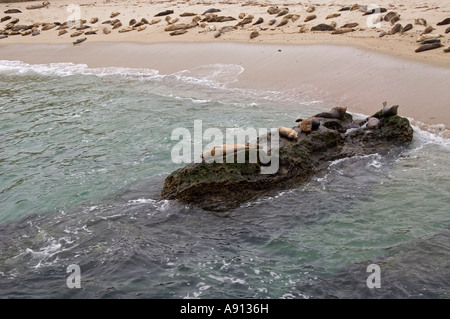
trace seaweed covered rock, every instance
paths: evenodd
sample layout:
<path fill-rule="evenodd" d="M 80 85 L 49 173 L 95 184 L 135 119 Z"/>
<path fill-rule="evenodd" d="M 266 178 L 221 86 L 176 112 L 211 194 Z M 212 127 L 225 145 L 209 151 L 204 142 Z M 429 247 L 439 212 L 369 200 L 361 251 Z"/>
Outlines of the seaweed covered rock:
<path fill-rule="evenodd" d="M 234 146 L 218 154 L 214 160 L 204 160 L 200 163 L 192 163 L 170 174 L 166 179 L 161 194 L 163 199 L 175 199 L 185 203 L 195 205 L 207 210 L 222 211 L 236 207 L 245 202 L 274 190 L 296 187 L 327 167 L 331 161 L 350 156 L 378 153 L 383 154 L 394 148 L 408 145 L 412 141 L 413 131 L 408 119 L 397 115 L 398 106 L 390 107 L 384 106 L 383 110 L 364 120 L 353 120 L 352 116 L 346 112 L 346 108 L 335 108 L 328 112 L 321 113 L 304 120 L 299 119 L 301 125 L 290 128 L 279 127 L 278 131 L 259 137 L 255 148 L 249 147 L 248 143 L 243 147 Z M 263 173 L 269 166 L 277 168 L 269 173 Z M 242 156 L 243 161 L 238 161 L 238 156 Z M 217 156 L 221 159 L 217 162 Z"/>

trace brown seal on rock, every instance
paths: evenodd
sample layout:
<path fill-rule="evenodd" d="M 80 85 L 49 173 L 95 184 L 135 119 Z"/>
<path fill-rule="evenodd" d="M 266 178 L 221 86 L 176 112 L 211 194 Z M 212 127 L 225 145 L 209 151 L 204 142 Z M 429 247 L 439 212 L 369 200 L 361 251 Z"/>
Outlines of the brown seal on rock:
<path fill-rule="evenodd" d="M 281 126 L 279 127 L 278 128 L 279 134 L 280 136 L 291 140 L 295 140 L 295 142 L 298 138 L 298 132 L 291 128 L 288 128 Z"/>
<path fill-rule="evenodd" d="M 328 118 L 339 119 L 343 119 L 343 117 L 347 110 L 347 107 L 336 107 L 331 110 L 332 111 L 327 112 L 323 112 L 315 115 L 314 117 Z"/>
<path fill-rule="evenodd" d="M 303 120 L 301 119 L 296 120 L 297 123 L 297 121 L 301 121 L 301 122 L 299 126 L 301 130 L 301 132 L 305 133 L 309 133 L 313 131 L 314 130 L 318 129 L 320 125 L 320 120 L 315 117 L 311 117 Z"/>
<path fill-rule="evenodd" d="M 369 129 L 377 129 L 381 128 L 381 123 L 380 119 L 379 119 L 375 117 L 370 117 L 367 121 L 367 125 L 365 126 Z"/>
<path fill-rule="evenodd" d="M 386 118 L 389 117 L 394 116 L 398 114 L 398 111 L 399 105 L 387 106 L 387 102 L 384 102 L 383 104 L 383 108 L 381 112 L 382 117 Z"/>

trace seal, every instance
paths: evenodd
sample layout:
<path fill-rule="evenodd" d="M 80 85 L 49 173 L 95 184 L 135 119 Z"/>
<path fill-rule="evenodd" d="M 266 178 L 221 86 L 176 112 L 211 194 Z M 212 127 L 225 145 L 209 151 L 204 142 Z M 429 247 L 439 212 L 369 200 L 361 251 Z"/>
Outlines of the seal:
<path fill-rule="evenodd" d="M 391 11 L 384 16 L 384 21 L 389 22 L 393 17 L 397 16 L 397 13 L 393 11 Z"/>
<path fill-rule="evenodd" d="M 155 17 L 164 16 L 169 15 L 174 13 L 174 11 L 172 10 L 166 10 L 161 12 L 160 12 L 155 15 Z"/>
<path fill-rule="evenodd" d="M 360 24 L 356 23 L 346 23 L 348 24 L 344 24 L 344 25 L 340 27 L 343 28 L 354 28 L 358 26 Z"/>
<path fill-rule="evenodd" d="M 225 157 L 225 156 L 230 154 L 234 154 L 241 151 L 251 149 L 257 149 L 258 145 L 257 144 L 249 143 L 241 144 L 237 143 L 233 144 L 229 143 L 231 144 L 225 144 L 218 146 L 214 146 L 211 150 L 203 152 L 200 157 L 205 161 L 215 158 Z"/>
<path fill-rule="evenodd" d="M 305 133 L 309 133 L 313 131 L 314 130 L 318 129 L 320 125 L 320 120 L 315 117 L 311 117 L 304 120 L 299 119 L 296 121 L 301 121 L 300 125 L 299 126 L 301 130 L 301 132 Z"/>
<path fill-rule="evenodd" d="M 408 24 L 403 28 L 402 33 L 406 32 L 412 29 L 413 29 L 413 25 L 410 23 Z"/>
<path fill-rule="evenodd" d="M 367 126 L 366 124 L 367 129 L 377 129 L 381 128 L 381 123 L 380 119 L 379 119 L 375 117 L 370 117 L 367 121 Z"/>
<path fill-rule="evenodd" d="M 118 12 L 112 12 L 110 16 L 110 18 L 113 18 L 121 14 Z"/>
<path fill-rule="evenodd" d="M 99 21 L 98 17 L 95 17 L 91 19 L 90 22 L 92 24 L 94 24 L 98 22 Z"/>
<path fill-rule="evenodd" d="M 334 13 L 329 15 L 325 18 L 328 19 L 330 19 L 335 18 L 340 16 L 342 15 L 338 13 Z"/>
<path fill-rule="evenodd" d="M 329 112 L 324 112 L 314 115 L 314 117 L 328 118 L 339 119 L 343 120 L 343 117 L 347 110 L 347 107 L 335 107 Z"/>
<path fill-rule="evenodd" d="M 427 26 L 427 22 L 426 20 L 422 18 L 417 18 L 419 19 L 415 19 L 415 23 L 416 25 L 420 25 Z"/>
<path fill-rule="evenodd" d="M 447 25 L 450 24 L 450 18 L 447 18 L 442 21 L 436 24 L 439 26 L 443 25 Z"/>
<path fill-rule="evenodd" d="M 417 53 L 422 52 L 439 48 L 443 46 L 441 43 L 442 42 L 433 42 L 435 43 L 425 44 L 421 46 L 414 51 Z"/>
<path fill-rule="evenodd" d="M 73 42 L 74 46 L 75 45 L 79 44 L 83 42 L 88 38 L 84 37 L 86 38 L 80 38 Z"/>
<path fill-rule="evenodd" d="M 9 10 L 5 10 L 4 13 L 7 14 L 22 13 L 19 9 L 7 9 Z"/>
<path fill-rule="evenodd" d="M 257 31 L 253 31 L 252 33 L 251 31 L 250 38 L 251 39 L 253 39 L 259 36 L 259 32 Z"/>
<path fill-rule="evenodd" d="M 450 27 L 448 27 L 445 31 L 446 35 L 448 33 L 450 33 Z"/>
<path fill-rule="evenodd" d="M 221 12 L 221 11 L 220 9 L 212 8 L 207 10 L 201 15 L 204 15 L 212 13 Z"/>
<path fill-rule="evenodd" d="M 60 36 L 66 33 L 68 33 L 67 29 L 63 29 L 59 31 L 58 36 Z"/>
<path fill-rule="evenodd" d="M 269 20 L 268 24 L 270 25 L 270 26 L 275 24 L 276 23 L 276 19 L 273 19 Z"/>
<path fill-rule="evenodd" d="M 331 25 L 323 24 L 324 23 L 317 25 L 311 28 L 311 31 L 332 31 L 336 28 Z"/>
<path fill-rule="evenodd" d="M 317 18 L 317 16 L 315 15 L 310 15 L 305 18 L 304 22 L 308 22 Z"/>
<path fill-rule="evenodd" d="M 394 116 L 398 114 L 398 111 L 399 105 L 387 106 L 387 102 L 384 102 L 383 104 L 383 108 L 381 112 L 382 117 L 386 118 L 389 117 Z"/>
<path fill-rule="evenodd" d="M 255 25 L 262 24 L 264 21 L 265 20 L 261 17 L 259 18 L 258 19 L 253 25 Z"/>
<path fill-rule="evenodd" d="M 387 34 L 389 35 L 393 35 L 397 33 L 402 31 L 403 28 L 401 24 L 400 23 L 396 23 L 398 24 L 395 24 Z"/>
<path fill-rule="evenodd" d="M 179 30 L 177 30 L 170 33 L 171 37 L 172 36 L 182 35 L 188 32 L 187 30 L 183 29 Z"/>
<path fill-rule="evenodd" d="M 298 132 L 291 128 L 288 128 L 281 126 L 279 128 L 278 126 L 279 135 L 290 140 L 295 140 L 295 142 L 298 138 Z"/>
<path fill-rule="evenodd" d="M 422 33 L 421 35 L 428 34 L 435 30 L 435 28 L 431 26 L 428 26 Z"/>
<path fill-rule="evenodd" d="M 272 15 L 280 13 L 281 9 L 280 10 L 277 6 L 275 7 L 271 6 L 273 7 L 269 7 L 267 11 L 270 15 Z"/>
<path fill-rule="evenodd" d="M 11 16 L 6 16 L 2 18 L 1 18 L 0 22 L 3 22 L 11 19 Z"/>
<path fill-rule="evenodd" d="M 426 44 L 437 43 L 441 43 L 441 39 L 437 38 L 430 38 L 432 39 L 427 39 L 421 42 L 421 44 Z"/>
<path fill-rule="evenodd" d="M 450 47 L 447 48 L 443 50 L 445 53 L 449 53 L 450 51 Z"/>
<path fill-rule="evenodd" d="M 8 38 L 8 35 L 4 34 L 0 34 L 0 39 Z"/>
<path fill-rule="evenodd" d="M 342 34 L 355 31 L 355 29 L 351 28 L 341 28 L 337 29 L 331 32 L 331 34 Z"/>
<path fill-rule="evenodd" d="M 284 8 L 277 14 L 276 18 L 277 17 L 283 16 L 289 13 L 289 8 Z"/>
<path fill-rule="evenodd" d="M 69 36 L 72 37 L 76 37 L 81 35 L 85 32 L 81 31 L 78 31 L 73 33 Z"/>
<path fill-rule="evenodd" d="M 30 10 L 43 8 L 48 6 L 51 4 L 47 1 L 45 1 L 40 4 L 31 5 L 26 7 L 26 9 Z"/>

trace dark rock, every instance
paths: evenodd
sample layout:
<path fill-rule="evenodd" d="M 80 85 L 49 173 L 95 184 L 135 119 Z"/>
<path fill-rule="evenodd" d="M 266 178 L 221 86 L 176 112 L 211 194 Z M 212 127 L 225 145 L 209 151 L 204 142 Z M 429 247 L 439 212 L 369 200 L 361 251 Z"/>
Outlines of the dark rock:
<path fill-rule="evenodd" d="M 340 119 L 320 118 L 320 125 L 317 130 L 307 133 L 301 133 L 298 127 L 292 128 L 299 133 L 297 139 L 279 138 L 278 156 L 271 159 L 279 162 L 278 170 L 272 174 L 261 174 L 261 169 L 266 165 L 258 161 L 249 162 L 250 151 L 245 148 L 246 163 L 236 163 L 236 154 L 234 154 L 234 161 L 221 163 L 193 163 L 177 170 L 167 177 L 161 193 L 162 199 L 177 200 L 200 207 L 207 210 L 222 211 L 234 208 L 250 200 L 276 190 L 297 187 L 302 183 L 306 182 L 315 174 L 328 167 L 330 161 L 351 156 L 372 154 L 376 153 L 385 154 L 394 148 L 408 145 L 412 141 L 413 131 L 408 119 L 396 115 L 384 118 L 380 110 L 379 115 L 379 124 L 376 129 L 369 129 L 363 125 L 366 121 L 354 121 L 351 115 L 347 113 Z M 268 149 L 276 154 L 271 147 L 269 138 Z M 258 149 L 259 155 L 265 151 Z"/>

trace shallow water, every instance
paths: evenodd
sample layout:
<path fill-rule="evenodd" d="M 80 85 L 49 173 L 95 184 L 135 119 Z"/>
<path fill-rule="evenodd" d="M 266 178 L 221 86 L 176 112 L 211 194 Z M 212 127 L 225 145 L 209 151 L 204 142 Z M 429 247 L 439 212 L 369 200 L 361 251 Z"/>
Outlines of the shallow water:
<path fill-rule="evenodd" d="M 293 125 L 294 120 L 334 106 L 332 101 L 315 92 L 289 90 L 284 92 L 238 89 L 232 85 L 244 70 L 238 65 L 214 64 L 167 75 L 148 69 L 110 68 L 94 69 L 72 64 L 28 65 L 20 62 L 0 61 L 0 273 L 1 297 L 164 298 L 275 298 L 371 297 L 380 298 L 430 297 L 448 298 L 450 294 L 450 247 L 449 242 L 450 208 L 450 140 L 415 128 L 414 142 L 407 149 L 395 150 L 384 156 L 376 154 L 331 162 L 329 168 L 298 188 L 274 192 L 226 213 L 213 213 L 158 198 L 164 179 L 172 171 L 182 166 L 171 161 L 170 152 L 177 141 L 171 141 L 171 132 L 180 126 L 193 130 L 194 120 L 203 120 L 203 128 L 268 128 Z M 375 262 L 381 266 L 381 289 L 366 288 L 367 266 Z M 81 289 L 70 289 L 66 287 L 67 267 L 75 263 L 81 267 Z"/>

